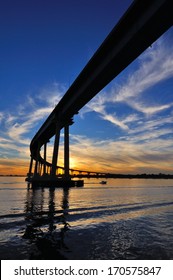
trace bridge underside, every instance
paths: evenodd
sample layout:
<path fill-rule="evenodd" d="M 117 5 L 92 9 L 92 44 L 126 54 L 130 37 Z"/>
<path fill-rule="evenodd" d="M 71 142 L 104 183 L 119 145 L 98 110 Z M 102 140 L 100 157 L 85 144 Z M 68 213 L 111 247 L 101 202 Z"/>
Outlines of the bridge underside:
<path fill-rule="evenodd" d="M 39 179 L 42 180 L 48 176 L 50 181 L 56 178 L 58 183 L 57 173 L 58 169 L 57 163 L 60 133 L 61 129 L 64 128 L 64 171 L 61 180 L 71 181 L 69 161 L 69 126 L 73 124 L 73 116 L 103 88 L 135 59 L 148 47 L 165 32 L 172 26 L 173 22 L 172 10 L 173 10 L 173 0 L 136 0 L 130 7 L 102 44 L 88 63 L 68 90 L 44 123 L 31 141 L 30 147 L 31 153 L 31 161 L 28 176 L 28 180 L 34 181 Z M 47 143 L 55 134 L 54 148 L 52 158 L 52 162 L 47 162 Z M 40 150 L 44 145 L 44 157 L 41 157 Z"/>

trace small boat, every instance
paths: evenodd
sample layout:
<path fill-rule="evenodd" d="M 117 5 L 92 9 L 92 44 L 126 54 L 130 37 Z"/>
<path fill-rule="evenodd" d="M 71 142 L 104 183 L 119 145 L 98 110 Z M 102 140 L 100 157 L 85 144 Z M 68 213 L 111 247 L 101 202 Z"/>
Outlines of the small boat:
<path fill-rule="evenodd" d="M 101 181 L 100 184 L 107 184 L 107 181 Z"/>

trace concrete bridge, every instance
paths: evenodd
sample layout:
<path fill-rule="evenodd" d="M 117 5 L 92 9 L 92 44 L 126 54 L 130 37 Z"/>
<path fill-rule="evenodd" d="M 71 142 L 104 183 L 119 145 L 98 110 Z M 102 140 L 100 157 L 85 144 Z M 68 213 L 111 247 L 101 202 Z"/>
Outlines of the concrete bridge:
<path fill-rule="evenodd" d="M 27 181 L 32 182 L 55 182 L 60 183 L 61 179 L 68 184 L 71 182 L 72 172 L 69 165 L 69 126 L 73 124 L 73 116 L 102 89 L 121 72 L 147 48 L 173 25 L 173 0 L 135 0 L 110 33 L 70 87 L 52 112 L 36 134 L 30 143 L 31 158 Z M 64 127 L 64 167 L 57 166 L 59 144 L 60 132 Z M 55 135 L 53 154 L 51 163 L 47 161 L 47 142 Z M 60 180 L 58 178 L 58 169 L 64 170 Z M 44 156 L 41 158 L 40 149 L 44 145 Z M 87 171 L 90 174 L 95 173 Z"/>

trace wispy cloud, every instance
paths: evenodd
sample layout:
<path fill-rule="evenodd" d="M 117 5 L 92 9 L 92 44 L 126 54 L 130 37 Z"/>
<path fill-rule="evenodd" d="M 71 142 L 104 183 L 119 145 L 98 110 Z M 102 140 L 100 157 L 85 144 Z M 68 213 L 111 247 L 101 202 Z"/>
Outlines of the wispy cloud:
<path fill-rule="evenodd" d="M 129 123 L 134 121 L 132 118 L 124 114 L 122 117 L 116 115 L 116 110 L 119 103 L 125 104 L 135 111 L 135 113 L 131 115 L 138 119 L 137 114 L 142 113 L 144 117 L 148 117 L 169 109 L 173 107 L 173 102 L 159 104 L 159 99 L 152 102 L 145 97 L 147 91 L 155 90 L 153 87 L 173 77 L 173 44 L 167 44 L 165 37 L 169 35 L 165 35 L 157 41 L 153 46 L 145 51 L 135 63 L 138 62 L 138 68 L 136 69 L 132 63 L 131 67 L 131 73 L 128 77 L 126 81 L 118 85 L 114 83 L 111 89 L 105 89 L 90 102 L 85 108 L 81 110 L 81 116 L 84 117 L 84 114 L 93 111 L 99 114 L 101 118 L 108 121 L 122 129 L 127 130 L 128 128 L 126 119 L 129 117 Z M 109 110 L 110 103 L 112 107 L 115 104 L 115 112 L 110 115 Z"/>
<path fill-rule="evenodd" d="M 25 166 L 27 164 L 30 156 L 29 145 L 32 138 L 36 132 L 39 128 L 41 123 L 46 119 L 60 99 L 64 93 L 63 90 L 65 89 L 57 84 L 54 84 L 49 87 L 42 89 L 34 96 L 30 95 L 26 95 L 26 99 L 14 109 L 14 111 L 9 112 L 8 108 L 0 113 L 0 123 L 1 127 L 0 136 L 0 147 L 1 159 L 9 158 L 16 158 L 16 160 L 21 159 L 26 160 Z M 0 171 L 2 172 L 2 168 Z M 21 162 L 24 163 L 24 161 Z"/>
<path fill-rule="evenodd" d="M 21 143 L 23 142 L 22 136 L 26 135 L 29 131 L 30 133 L 33 127 L 34 129 L 38 123 L 39 125 L 41 120 L 42 122 L 45 118 L 49 117 L 48 116 L 62 96 L 64 92 L 60 92 L 60 88 L 56 83 L 56 89 L 55 86 L 41 90 L 36 96 L 35 98 L 32 96 L 26 96 L 26 100 L 24 101 L 22 105 L 20 103 L 19 105 L 13 113 L 3 112 L 6 116 L 5 120 L 4 121 L 4 125 L 6 130 L 6 134 L 9 138 L 10 139 L 17 141 Z"/>
<path fill-rule="evenodd" d="M 113 90 L 111 94 L 113 98 L 112 102 L 126 102 L 133 97 L 137 97 L 142 94 L 147 90 L 157 84 L 173 76 L 173 49 L 172 44 L 168 46 L 165 43 L 164 36 L 154 44 L 152 48 L 147 49 L 147 51 L 138 59 L 139 63 L 139 68 L 133 73 L 128 77 L 126 84 L 122 86 L 120 90 L 117 92 Z"/>
<path fill-rule="evenodd" d="M 4 113 L 0 112 L 0 124 L 3 118 L 3 114 Z"/>
<path fill-rule="evenodd" d="M 88 170 L 92 170 L 112 172 L 118 172 L 122 173 L 127 172 L 131 173 L 138 172 L 138 170 L 145 172 L 148 170 L 148 172 L 159 172 L 163 169 L 166 173 L 170 171 L 170 166 L 173 159 L 173 154 L 170 153 L 169 148 L 173 148 L 172 139 L 165 140 L 157 139 L 154 143 L 153 141 L 149 142 L 139 143 L 131 141 L 117 139 L 117 140 L 110 139 L 105 141 L 96 139 L 92 139 L 79 135 L 72 136 L 73 142 L 71 145 L 71 156 L 76 159 L 77 166 L 74 167 L 79 167 L 85 170 L 87 169 L 87 163 L 89 162 Z"/>

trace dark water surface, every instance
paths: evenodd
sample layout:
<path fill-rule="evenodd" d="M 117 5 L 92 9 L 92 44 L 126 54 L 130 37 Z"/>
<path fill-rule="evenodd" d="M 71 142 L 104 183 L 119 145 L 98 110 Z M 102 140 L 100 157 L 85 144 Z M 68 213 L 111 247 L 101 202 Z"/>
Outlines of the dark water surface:
<path fill-rule="evenodd" d="M 173 180 L 155 179 L 111 179 L 107 180 L 107 185 L 101 185 L 98 180 L 91 179 L 85 180 L 86 184 L 83 188 L 57 189 L 40 188 L 35 190 L 27 189 L 27 185 L 24 181 L 24 178 L 10 177 L 0 177 L 0 255 L 1 259 L 173 259 Z"/>

